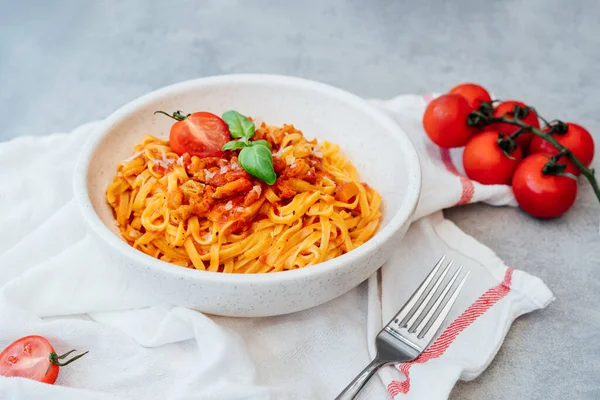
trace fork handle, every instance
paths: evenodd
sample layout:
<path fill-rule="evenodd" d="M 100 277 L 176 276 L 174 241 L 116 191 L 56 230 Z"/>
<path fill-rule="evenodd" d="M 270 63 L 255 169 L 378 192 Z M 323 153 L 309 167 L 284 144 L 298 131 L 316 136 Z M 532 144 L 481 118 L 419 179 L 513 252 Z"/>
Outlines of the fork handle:
<path fill-rule="evenodd" d="M 354 379 L 334 400 L 351 400 L 355 398 L 368 381 L 380 367 L 387 363 L 376 358 L 361 371 Z"/>

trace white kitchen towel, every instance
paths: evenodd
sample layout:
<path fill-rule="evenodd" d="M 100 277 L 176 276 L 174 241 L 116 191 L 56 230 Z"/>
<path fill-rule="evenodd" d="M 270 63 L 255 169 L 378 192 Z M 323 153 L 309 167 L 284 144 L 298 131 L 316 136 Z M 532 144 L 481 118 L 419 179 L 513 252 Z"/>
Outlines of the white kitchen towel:
<path fill-rule="evenodd" d="M 384 399 L 390 394 L 397 399 L 445 399 L 458 379 L 474 379 L 490 364 L 514 318 L 549 304 L 553 295 L 539 279 L 505 266 L 492 252 L 443 218 L 441 209 L 480 200 L 495 205 L 515 204 L 509 186 L 482 186 L 461 176 L 459 151 L 445 151 L 430 143 L 421 127 L 421 117 L 430 96 L 401 96 L 389 101 L 372 101 L 391 114 L 411 138 L 419 153 L 423 172 L 423 189 L 415 221 L 391 258 L 367 283 L 326 304 L 305 311 L 279 317 L 246 319 L 209 316 L 170 304 L 157 304 L 152 293 L 145 293 L 118 265 L 109 264 L 88 234 L 72 200 L 71 176 L 78 151 L 100 122 L 85 125 L 68 134 L 21 138 L 0 145 L 0 348 L 24 335 L 37 334 L 47 337 L 59 353 L 74 348 L 91 352 L 75 363 L 61 369 L 58 381 L 53 386 L 19 378 L 0 378 L 0 399 L 332 399 L 374 356 L 374 336 L 404 302 L 443 253 L 471 269 L 471 276 L 438 340 L 414 363 L 385 368 L 368 386 L 360 398 Z"/>

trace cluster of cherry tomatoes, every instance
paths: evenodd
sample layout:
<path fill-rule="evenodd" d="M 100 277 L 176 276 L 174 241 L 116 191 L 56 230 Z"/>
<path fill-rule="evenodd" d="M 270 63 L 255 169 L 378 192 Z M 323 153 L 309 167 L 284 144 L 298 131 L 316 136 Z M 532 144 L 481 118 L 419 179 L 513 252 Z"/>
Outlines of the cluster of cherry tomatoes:
<path fill-rule="evenodd" d="M 518 101 L 493 101 L 488 91 L 478 84 L 465 83 L 455 87 L 447 93 L 433 100 L 426 109 L 423 118 L 423 126 L 430 139 L 440 147 L 449 148 L 464 147 L 463 166 L 468 177 L 483 184 L 511 184 L 517 203 L 524 211 L 538 218 L 554 218 L 566 212 L 575 201 L 578 186 L 575 177 L 581 172 L 550 143 L 543 138 L 535 135 L 528 129 L 506 122 L 517 120 L 530 127 L 540 129 L 539 120 L 535 110 Z M 574 123 L 558 121 L 542 127 L 542 131 L 550 134 L 586 166 L 591 164 L 594 154 L 594 141 L 589 131 Z M 468 121 L 479 112 L 486 112 L 490 117 L 487 124 L 473 124 Z"/>

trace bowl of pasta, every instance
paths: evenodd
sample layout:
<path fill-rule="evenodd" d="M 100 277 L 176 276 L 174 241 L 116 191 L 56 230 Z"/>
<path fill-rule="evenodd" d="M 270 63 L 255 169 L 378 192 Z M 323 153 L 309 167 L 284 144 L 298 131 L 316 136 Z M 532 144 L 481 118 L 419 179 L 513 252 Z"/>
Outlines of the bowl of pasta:
<path fill-rule="evenodd" d="M 136 276 L 134 280 L 159 302 L 165 302 L 217 315 L 254 317 L 286 314 L 316 306 L 343 294 L 364 281 L 385 262 L 409 226 L 420 192 L 420 168 L 417 154 L 408 137 L 388 115 L 358 97 L 337 88 L 304 79 L 269 75 L 225 75 L 198 79 L 168 86 L 136 99 L 111 115 L 84 147 L 78 159 L 74 181 L 76 201 L 87 225 L 110 262 Z"/>

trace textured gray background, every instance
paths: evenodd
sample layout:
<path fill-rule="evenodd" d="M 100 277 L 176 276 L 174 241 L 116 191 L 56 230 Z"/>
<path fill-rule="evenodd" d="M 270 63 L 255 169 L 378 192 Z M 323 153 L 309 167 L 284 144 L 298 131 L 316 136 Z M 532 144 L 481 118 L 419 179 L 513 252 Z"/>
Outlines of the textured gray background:
<path fill-rule="evenodd" d="M 598 106 L 600 55 L 600 2 L 577 0 L 432 1 L 354 0 L 318 1 L 119 1 L 0 1 L 0 141 L 27 134 L 40 135 L 69 130 L 82 123 L 104 117 L 133 98 L 170 83 L 206 75 L 241 72 L 260 72 L 296 75 L 330 83 L 365 97 L 387 98 L 399 94 L 446 90 L 464 80 L 482 82 L 499 96 L 526 100 L 547 116 L 575 121 L 587 127 L 600 144 L 600 120 Z M 452 209 L 445 214 L 467 232 L 495 250 L 508 264 L 542 277 L 558 298 L 548 309 L 517 319 L 499 353 L 486 372 L 474 382 L 458 384 L 451 399 L 600 399 L 600 267 L 599 207 L 587 185 L 583 184 L 575 207 L 561 219 L 545 222 L 533 220 L 517 210 L 476 205 Z"/>

